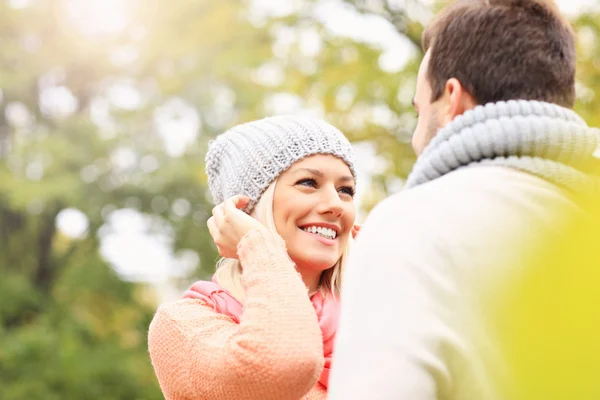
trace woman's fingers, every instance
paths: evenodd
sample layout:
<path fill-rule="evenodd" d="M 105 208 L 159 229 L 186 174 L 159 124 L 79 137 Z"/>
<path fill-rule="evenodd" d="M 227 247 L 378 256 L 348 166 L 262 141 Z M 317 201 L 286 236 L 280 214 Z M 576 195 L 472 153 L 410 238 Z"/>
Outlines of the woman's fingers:
<path fill-rule="evenodd" d="M 227 199 L 212 210 L 212 216 L 207 223 L 209 230 L 218 249 L 220 254 L 224 257 L 233 258 L 237 258 L 237 247 L 241 239 L 252 229 L 258 226 L 261 226 L 259 222 L 247 214 L 240 210 L 248 205 L 251 200 L 246 196 L 233 196 Z"/>
<path fill-rule="evenodd" d="M 251 200 L 250 197 L 242 195 L 235 195 L 237 196 L 233 196 L 229 199 L 237 209 L 241 209 L 245 208 L 249 204 Z"/>
<path fill-rule="evenodd" d="M 252 217 L 242 211 L 236 206 L 236 201 L 239 200 L 234 198 L 239 196 L 235 196 L 228 199 L 223 203 L 223 209 L 226 223 L 230 226 L 235 230 L 237 234 L 242 236 L 246 234 L 249 229 L 258 223 Z M 237 202 L 237 205 L 242 204 L 246 201 L 242 200 L 242 203 Z"/>
<path fill-rule="evenodd" d="M 237 258 L 236 255 L 231 253 L 226 245 L 223 241 L 226 240 L 222 235 L 216 222 L 214 217 L 212 217 L 207 220 L 207 226 L 215 244 L 219 253 L 222 257 L 231 258 Z"/>
<path fill-rule="evenodd" d="M 222 227 L 225 221 L 225 216 L 223 208 L 223 203 L 221 203 L 213 208 L 212 210 L 212 214 L 217 227 Z"/>
<path fill-rule="evenodd" d="M 242 195 L 237 195 L 229 198 L 219 205 L 213 208 L 213 216 L 215 216 L 217 220 L 217 224 L 221 222 L 221 216 L 224 216 L 225 218 L 230 215 L 235 215 L 236 210 L 240 210 L 246 207 L 251 201 L 249 197 Z"/>
<path fill-rule="evenodd" d="M 224 213 L 230 215 L 235 212 L 238 208 L 236 207 L 235 198 L 238 196 L 234 196 L 234 197 L 226 199 L 223 204 Z"/>
<path fill-rule="evenodd" d="M 212 237 L 214 241 L 218 240 L 219 236 L 219 231 L 215 221 L 214 217 L 210 217 L 207 221 L 207 226 Z"/>

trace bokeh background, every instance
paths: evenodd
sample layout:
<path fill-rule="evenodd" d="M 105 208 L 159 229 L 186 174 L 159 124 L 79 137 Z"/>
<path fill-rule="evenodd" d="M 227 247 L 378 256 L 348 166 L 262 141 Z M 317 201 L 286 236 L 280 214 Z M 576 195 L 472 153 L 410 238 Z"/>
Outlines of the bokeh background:
<path fill-rule="evenodd" d="M 0 0 L 0 400 L 124 399 L 162 399 L 145 347 L 147 328 L 158 303 L 173 299 L 193 280 L 210 277 L 218 257 L 205 224 L 212 207 L 202 164 L 209 139 L 238 123 L 277 114 L 302 113 L 322 117 L 343 130 L 355 145 L 359 158 L 358 202 L 362 218 L 375 203 L 400 189 L 415 159 L 409 142 L 417 117 L 410 106 L 421 56 L 420 35 L 424 25 L 445 2 L 432 0 Z M 577 111 L 593 126 L 600 125 L 600 11 L 597 0 L 561 0 L 557 2 L 576 27 L 579 44 Z"/>

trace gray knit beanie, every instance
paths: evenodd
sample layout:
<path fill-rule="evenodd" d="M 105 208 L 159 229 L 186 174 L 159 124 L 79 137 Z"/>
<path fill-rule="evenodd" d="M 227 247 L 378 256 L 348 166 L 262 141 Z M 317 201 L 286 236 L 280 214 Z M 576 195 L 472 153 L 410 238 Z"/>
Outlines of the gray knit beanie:
<path fill-rule="evenodd" d="M 330 154 L 342 159 L 348 166 L 355 177 L 353 148 L 345 136 L 335 127 L 319 119 L 297 116 L 277 116 L 242 124 L 234 127 L 219 136 L 209 144 L 209 149 L 206 156 L 206 171 L 208 178 L 208 183 L 215 205 L 236 194 L 250 197 L 251 201 L 245 211 L 250 213 L 264 192 L 273 181 L 296 162 L 308 156 L 319 154 Z"/>

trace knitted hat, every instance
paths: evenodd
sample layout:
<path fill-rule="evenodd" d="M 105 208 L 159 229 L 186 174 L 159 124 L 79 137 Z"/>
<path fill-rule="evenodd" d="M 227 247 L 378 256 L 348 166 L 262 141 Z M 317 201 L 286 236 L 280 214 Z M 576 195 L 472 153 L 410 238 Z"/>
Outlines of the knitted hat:
<path fill-rule="evenodd" d="M 209 149 L 206 156 L 206 170 L 209 186 L 215 205 L 236 194 L 250 197 L 251 201 L 244 211 L 250 213 L 268 186 L 296 162 L 308 156 L 319 154 L 330 154 L 342 159 L 348 166 L 355 177 L 353 148 L 345 136 L 336 128 L 321 120 L 307 117 L 293 116 L 277 116 L 242 124 L 234 127 L 219 136 L 209 144 Z"/>

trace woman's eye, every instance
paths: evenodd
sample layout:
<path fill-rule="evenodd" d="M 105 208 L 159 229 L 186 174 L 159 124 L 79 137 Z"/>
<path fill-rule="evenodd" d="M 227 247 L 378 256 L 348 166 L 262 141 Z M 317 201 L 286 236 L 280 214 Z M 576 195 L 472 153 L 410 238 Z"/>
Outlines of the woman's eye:
<path fill-rule="evenodd" d="M 316 187 L 316 181 L 313 179 L 303 179 L 299 181 L 295 184 L 309 187 Z"/>
<path fill-rule="evenodd" d="M 354 197 L 355 193 L 355 189 L 351 187 L 343 187 L 339 189 L 340 192 L 348 195 L 352 197 Z"/>

